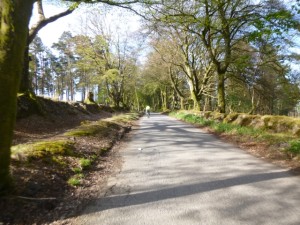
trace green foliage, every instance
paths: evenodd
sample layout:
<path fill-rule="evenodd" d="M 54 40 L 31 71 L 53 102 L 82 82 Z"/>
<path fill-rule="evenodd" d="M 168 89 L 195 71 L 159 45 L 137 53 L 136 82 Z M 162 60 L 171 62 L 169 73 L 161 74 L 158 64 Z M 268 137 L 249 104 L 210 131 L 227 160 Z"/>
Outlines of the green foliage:
<path fill-rule="evenodd" d="M 125 113 L 127 114 L 123 114 L 117 115 L 112 117 L 112 121 L 116 122 L 117 124 L 118 122 L 125 123 L 130 123 L 132 121 L 139 119 L 139 114 L 137 113 Z"/>
<path fill-rule="evenodd" d="M 74 167 L 73 169 L 72 167 L 72 171 L 76 173 L 77 173 L 77 174 L 82 172 L 82 168 L 78 167 Z"/>
<path fill-rule="evenodd" d="M 257 137 L 261 136 L 263 133 L 263 131 L 259 129 L 255 129 L 250 127 L 240 126 L 236 125 L 235 127 L 234 125 L 235 132 L 236 134 L 248 136 Z"/>
<path fill-rule="evenodd" d="M 110 83 L 118 81 L 123 78 L 121 76 L 120 78 L 120 73 L 118 69 L 110 69 L 106 71 L 104 77 L 103 75 L 103 79 L 107 80 Z"/>
<path fill-rule="evenodd" d="M 65 160 L 65 156 L 59 155 L 53 155 L 52 157 L 51 155 L 49 162 L 50 160 L 50 163 L 54 162 L 55 163 L 58 165 L 60 165 L 62 167 L 68 167 L 68 165 Z"/>
<path fill-rule="evenodd" d="M 234 127 L 230 124 L 224 123 L 220 122 L 222 123 L 215 123 L 211 126 L 216 132 L 221 133 L 228 133 L 232 131 Z"/>
<path fill-rule="evenodd" d="M 88 124 L 84 124 L 82 125 L 78 128 L 71 131 L 65 133 L 64 135 L 67 136 L 78 136 L 76 137 L 85 136 L 95 136 L 100 135 L 104 137 L 107 137 L 114 129 L 118 129 L 119 125 L 116 124 L 112 122 L 106 121 L 99 121 L 97 122 L 96 122 Z"/>
<path fill-rule="evenodd" d="M 77 186 L 81 185 L 83 176 L 83 174 L 77 174 L 68 179 L 67 183 L 72 186 Z"/>
<path fill-rule="evenodd" d="M 300 140 L 292 140 L 294 141 L 290 141 L 289 144 L 290 145 L 287 150 L 289 152 L 293 154 L 294 155 L 300 155 Z"/>
<path fill-rule="evenodd" d="M 79 160 L 80 164 L 80 165 L 83 170 L 89 168 L 91 166 L 92 162 L 90 159 L 82 158 Z"/>

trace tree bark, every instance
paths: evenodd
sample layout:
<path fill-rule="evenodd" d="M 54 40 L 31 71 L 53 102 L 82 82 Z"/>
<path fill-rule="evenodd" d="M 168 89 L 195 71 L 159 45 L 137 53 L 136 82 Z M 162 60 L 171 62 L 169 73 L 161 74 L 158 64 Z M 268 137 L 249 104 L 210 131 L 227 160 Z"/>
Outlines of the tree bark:
<path fill-rule="evenodd" d="M 225 113 L 225 105 L 226 107 L 225 102 L 225 73 L 218 73 L 218 85 L 217 90 L 218 94 L 217 92 L 218 100 L 218 111 L 221 113 Z"/>
<path fill-rule="evenodd" d="M 23 68 L 22 73 L 20 85 L 19 92 L 23 93 L 27 93 L 28 92 L 33 93 L 32 82 L 30 78 L 29 69 L 30 58 L 29 55 L 29 44 L 26 44 L 26 46 L 24 56 Z"/>
<path fill-rule="evenodd" d="M 0 16 L 1 20 L 0 25 L 1 30 L 0 41 L 0 138 L 0 192 L 7 190 L 11 185 L 11 178 L 9 169 L 10 163 L 10 148 L 12 140 L 14 123 L 15 123 L 16 111 L 17 93 L 19 86 L 20 78 L 22 71 L 23 60 L 28 31 L 28 26 L 31 15 L 34 0 L 1 0 L 0 5 Z"/>

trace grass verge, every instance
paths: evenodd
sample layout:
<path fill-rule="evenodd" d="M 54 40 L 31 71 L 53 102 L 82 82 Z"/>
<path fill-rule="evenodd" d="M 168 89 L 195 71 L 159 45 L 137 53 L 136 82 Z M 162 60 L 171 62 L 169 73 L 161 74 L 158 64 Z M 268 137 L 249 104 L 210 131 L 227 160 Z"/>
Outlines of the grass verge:
<path fill-rule="evenodd" d="M 250 140 L 259 143 L 263 143 L 276 148 L 283 154 L 286 154 L 289 159 L 298 159 L 300 156 L 300 142 L 299 137 L 291 135 L 290 133 L 285 133 L 283 132 L 279 133 L 275 133 L 269 132 L 263 129 L 257 129 L 250 127 L 244 126 L 213 120 L 206 119 L 199 115 L 194 114 L 193 112 L 183 111 L 179 111 L 170 113 L 169 115 L 189 123 L 204 127 L 208 127 L 214 132 L 218 134 L 225 134 L 229 135 L 234 136 L 236 141 L 243 142 Z"/>

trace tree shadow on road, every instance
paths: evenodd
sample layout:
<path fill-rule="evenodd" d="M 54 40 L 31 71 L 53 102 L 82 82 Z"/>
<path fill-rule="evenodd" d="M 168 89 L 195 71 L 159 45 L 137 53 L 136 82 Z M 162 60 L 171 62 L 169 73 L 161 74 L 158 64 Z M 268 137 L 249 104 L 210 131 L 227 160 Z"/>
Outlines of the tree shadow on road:
<path fill-rule="evenodd" d="M 83 214 L 88 214 L 106 210 L 111 209 L 144 204 L 156 202 L 164 200 L 171 199 L 203 193 L 226 188 L 260 182 L 277 179 L 291 176 L 289 172 L 283 171 L 278 171 L 280 172 L 264 173 L 252 175 L 248 175 L 225 179 L 201 183 L 190 184 L 167 188 L 158 190 L 154 190 L 140 193 L 131 193 L 129 194 L 124 191 L 124 193 L 119 193 L 118 195 L 114 195 L 93 200 L 97 203 L 97 207 L 88 208 Z"/>

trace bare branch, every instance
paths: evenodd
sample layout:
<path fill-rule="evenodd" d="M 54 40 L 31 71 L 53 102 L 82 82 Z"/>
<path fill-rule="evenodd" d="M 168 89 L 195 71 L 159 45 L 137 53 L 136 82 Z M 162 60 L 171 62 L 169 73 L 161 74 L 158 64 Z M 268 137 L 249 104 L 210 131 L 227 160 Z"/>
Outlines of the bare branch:
<path fill-rule="evenodd" d="M 29 31 L 28 41 L 29 45 L 33 40 L 39 31 L 48 24 L 55 21 L 60 18 L 61 18 L 70 14 L 76 9 L 77 9 L 80 3 L 76 3 L 74 4 L 65 11 L 55 15 L 48 18 L 45 17 L 43 9 L 42 0 L 38 0 L 38 9 L 39 19 L 37 23 L 31 27 Z"/>

